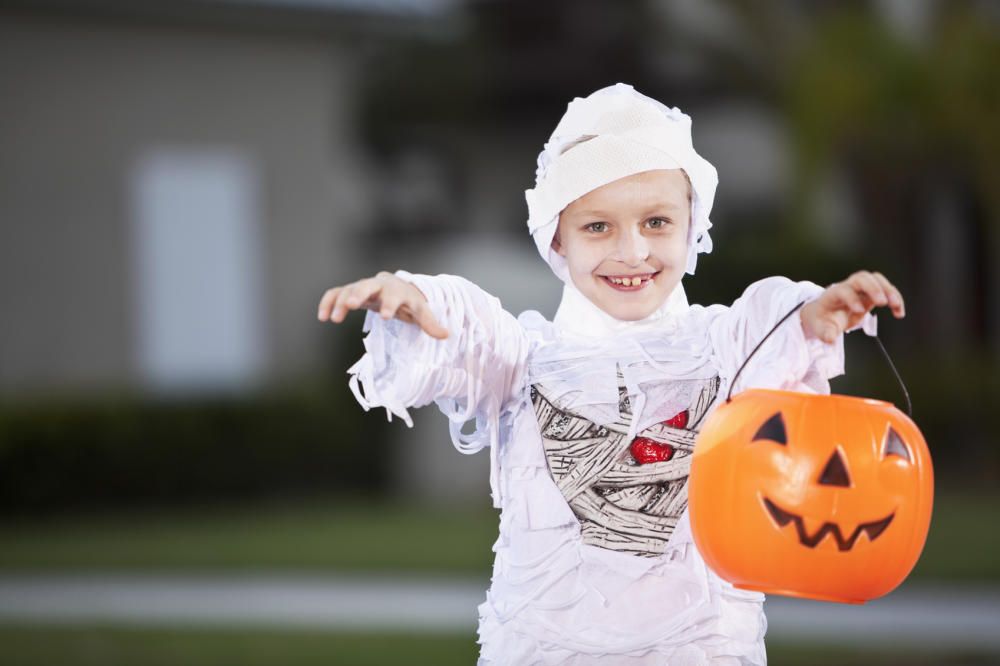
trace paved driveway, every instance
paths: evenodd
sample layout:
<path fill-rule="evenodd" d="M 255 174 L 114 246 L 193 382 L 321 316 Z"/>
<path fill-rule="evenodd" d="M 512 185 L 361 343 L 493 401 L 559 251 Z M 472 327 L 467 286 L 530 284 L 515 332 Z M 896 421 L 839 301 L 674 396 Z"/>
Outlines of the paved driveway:
<path fill-rule="evenodd" d="M 102 622 L 135 624 L 288 626 L 359 630 L 396 630 L 442 632 L 474 631 L 477 605 L 485 599 L 485 581 L 423 578 L 247 575 L 161 575 L 81 575 L 0 576 L 0 620 L 67 623 Z M 888 596 L 861 606 L 816 602 L 771 596 L 766 603 L 769 639 L 868 644 L 904 641 L 908 647 L 922 646 L 975 648 L 1000 653 L 1000 586 L 928 586 L 906 585 Z"/>

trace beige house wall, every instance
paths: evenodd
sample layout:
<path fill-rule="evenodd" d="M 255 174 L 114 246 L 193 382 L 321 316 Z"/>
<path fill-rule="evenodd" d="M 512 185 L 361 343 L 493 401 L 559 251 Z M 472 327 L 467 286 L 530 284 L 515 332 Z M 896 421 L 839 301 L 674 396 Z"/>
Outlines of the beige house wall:
<path fill-rule="evenodd" d="M 310 371 L 320 360 L 323 330 L 314 324 L 315 299 L 333 275 L 327 267 L 353 260 L 347 245 L 337 238 L 364 218 L 367 208 L 363 158 L 355 141 L 353 110 L 356 62 L 350 47 L 314 39 L 125 25 L 7 16 L 0 24 L 0 396 L 10 399 L 99 389 L 129 391 L 143 385 L 137 370 L 130 260 L 130 178 L 140 156 L 155 148 L 234 149 L 251 157 L 261 176 L 262 268 L 266 382 Z"/>

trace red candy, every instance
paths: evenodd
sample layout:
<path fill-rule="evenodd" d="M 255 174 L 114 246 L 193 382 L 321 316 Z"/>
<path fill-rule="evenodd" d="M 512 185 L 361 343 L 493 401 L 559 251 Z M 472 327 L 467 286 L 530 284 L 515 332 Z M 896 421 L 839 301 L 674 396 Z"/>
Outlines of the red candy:
<path fill-rule="evenodd" d="M 632 442 L 630 446 L 630 451 L 634 459 L 640 464 L 667 461 L 671 459 L 674 453 L 674 449 L 671 445 L 659 442 L 646 437 L 636 437 Z"/>
<path fill-rule="evenodd" d="M 688 410 L 681 411 L 673 417 L 662 422 L 663 425 L 675 428 L 686 428 L 688 421 Z"/>

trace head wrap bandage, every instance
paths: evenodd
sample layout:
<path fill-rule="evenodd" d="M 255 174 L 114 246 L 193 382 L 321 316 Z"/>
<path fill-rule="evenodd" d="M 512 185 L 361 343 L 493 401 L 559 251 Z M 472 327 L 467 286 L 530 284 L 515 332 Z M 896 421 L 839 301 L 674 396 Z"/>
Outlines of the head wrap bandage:
<path fill-rule="evenodd" d="M 591 191 L 621 178 L 656 169 L 684 169 L 692 185 L 691 218 L 689 228 L 686 273 L 694 274 L 698 252 L 712 252 L 712 243 L 708 230 L 712 226 L 709 217 L 718 181 L 716 169 L 694 151 L 691 135 L 691 118 L 676 108 L 671 108 L 638 92 L 630 85 L 620 83 L 598 90 L 587 97 L 574 99 L 539 155 L 535 187 L 525 192 L 529 212 L 528 226 L 539 252 L 560 279 L 569 286 L 570 278 L 565 260 L 551 248 L 560 212 L 569 204 Z"/>

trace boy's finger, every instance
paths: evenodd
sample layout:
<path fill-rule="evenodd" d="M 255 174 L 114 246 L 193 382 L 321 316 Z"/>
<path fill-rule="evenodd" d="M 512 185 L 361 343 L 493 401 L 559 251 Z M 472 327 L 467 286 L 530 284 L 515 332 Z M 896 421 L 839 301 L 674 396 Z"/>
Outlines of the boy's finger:
<path fill-rule="evenodd" d="M 842 308 L 838 308 L 831 311 L 827 314 L 818 319 L 815 325 L 819 336 L 822 340 L 828 343 L 834 343 L 839 335 L 841 335 L 850 326 L 852 315 Z"/>
<path fill-rule="evenodd" d="M 402 299 L 396 295 L 385 295 L 382 300 L 381 305 L 379 309 L 379 313 L 382 318 L 386 320 L 390 319 L 396 316 L 397 312 L 402 304 Z"/>
<path fill-rule="evenodd" d="M 873 272 L 873 276 L 877 279 L 888 296 L 888 303 L 893 313 L 897 318 L 905 316 L 905 304 L 901 293 L 885 276 L 877 272 Z"/>
<path fill-rule="evenodd" d="M 866 309 L 867 310 L 874 306 L 883 306 L 888 304 L 888 298 L 881 285 L 874 275 L 866 271 L 854 274 L 850 280 L 853 285 L 860 293 L 865 301 Z"/>
<path fill-rule="evenodd" d="M 354 293 L 357 287 L 357 282 L 343 288 L 337 297 L 331 316 L 331 320 L 338 323 L 342 322 L 345 318 L 349 310 L 348 301 Z"/>
<path fill-rule="evenodd" d="M 893 295 L 897 303 L 893 307 L 893 312 L 896 317 L 899 318 L 905 317 L 905 302 L 900 291 L 894 287 L 892 289 Z"/>
<path fill-rule="evenodd" d="M 364 306 L 369 303 L 372 299 L 378 295 L 382 288 L 382 284 L 377 280 L 370 278 L 359 282 L 346 302 L 346 305 L 352 309 L 356 309 Z"/>
<path fill-rule="evenodd" d="M 860 314 L 866 311 L 866 307 L 862 299 L 854 287 L 846 281 L 835 285 L 830 288 L 831 294 L 836 302 L 842 306 L 849 309 L 853 312 Z"/>
<path fill-rule="evenodd" d="M 318 317 L 321 322 L 329 319 L 330 313 L 338 295 L 342 289 L 342 287 L 336 287 L 327 290 L 321 298 L 318 308 Z"/>
<path fill-rule="evenodd" d="M 438 322 L 429 308 L 424 303 L 417 310 L 417 320 L 422 330 L 436 339 L 446 339 L 449 335 L 449 331 Z"/>

